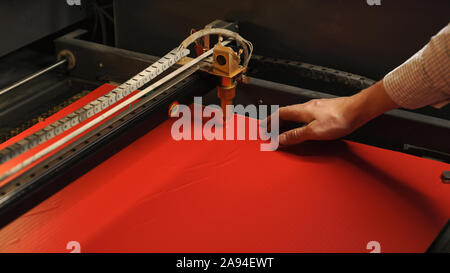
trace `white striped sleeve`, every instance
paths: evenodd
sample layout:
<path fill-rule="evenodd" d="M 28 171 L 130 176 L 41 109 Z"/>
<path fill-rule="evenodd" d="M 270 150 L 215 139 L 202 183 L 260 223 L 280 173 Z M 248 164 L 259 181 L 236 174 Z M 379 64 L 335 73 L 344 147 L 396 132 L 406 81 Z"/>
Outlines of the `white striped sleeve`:
<path fill-rule="evenodd" d="M 450 24 L 446 25 L 437 35 L 433 36 L 428 44 L 404 63 L 385 76 L 383 80 L 383 84 L 390 97 L 401 107 L 411 109 L 419 108 L 428 105 L 443 103 L 450 100 L 450 88 L 449 84 L 450 76 L 450 55 L 449 51 L 450 37 Z"/>

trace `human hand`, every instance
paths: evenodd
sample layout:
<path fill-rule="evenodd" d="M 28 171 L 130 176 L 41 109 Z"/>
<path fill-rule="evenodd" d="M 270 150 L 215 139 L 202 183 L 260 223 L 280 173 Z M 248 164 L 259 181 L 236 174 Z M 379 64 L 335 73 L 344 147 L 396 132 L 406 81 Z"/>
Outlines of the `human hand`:
<path fill-rule="evenodd" d="M 390 98 L 385 91 L 381 81 L 376 84 L 368 88 L 353 96 L 328 99 L 317 99 L 311 100 L 305 103 L 283 107 L 279 108 L 279 115 L 280 123 L 287 121 L 306 123 L 306 125 L 288 131 L 279 135 L 279 145 L 291 145 L 300 143 L 309 140 L 330 140 L 340 138 L 349 134 L 370 120 L 384 112 L 399 107 Z"/>

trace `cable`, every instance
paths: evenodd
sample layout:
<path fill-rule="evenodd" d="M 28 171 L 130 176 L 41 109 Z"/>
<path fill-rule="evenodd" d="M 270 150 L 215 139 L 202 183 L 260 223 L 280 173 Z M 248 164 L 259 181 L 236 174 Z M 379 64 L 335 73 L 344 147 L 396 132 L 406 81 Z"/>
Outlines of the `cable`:
<path fill-rule="evenodd" d="M 188 37 L 180 44 L 179 49 L 184 49 L 200 38 L 207 35 L 217 35 L 224 36 L 235 39 L 240 45 L 244 51 L 244 58 L 243 67 L 247 67 L 253 51 L 253 46 L 251 42 L 245 39 L 237 33 L 226 29 L 218 28 L 206 28 L 192 34 Z"/>

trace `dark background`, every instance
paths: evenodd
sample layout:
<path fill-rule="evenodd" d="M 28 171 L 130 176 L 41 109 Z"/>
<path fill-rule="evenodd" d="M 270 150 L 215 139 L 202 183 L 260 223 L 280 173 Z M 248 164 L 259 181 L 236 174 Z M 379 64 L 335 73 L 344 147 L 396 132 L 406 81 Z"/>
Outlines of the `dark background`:
<path fill-rule="evenodd" d="M 216 19 L 238 21 L 243 37 L 253 42 L 255 49 L 255 54 L 299 61 L 320 65 L 362 75 L 377 80 L 402 63 L 426 44 L 428 40 L 449 22 L 450 0 L 381 0 L 381 6 L 369 6 L 365 0 L 290 0 L 286 1 L 264 0 L 231 0 L 223 1 L 201 0 L 187 1 L 183 0 L 167 1 L 134 0 L 128 1 L 115 0 L 116 43 L 119 47 L 159 56 L 166 54 L 168 50 L 178 45 L 188 34 L 192 27 L 199 29 Z"/>
<path fill-rule="evenodd" d="M 0 57 L 17 49 L 40 39 L 82 20 L 86 18 L 86 1 L 82 1 L 80 6 L 75 5 L 71 6 L 67 4 L 66 0 L 60 0 L 56 1 L 52 0 L 23 0 L 19 1 L 15 0 L 1 0 L 0 3 Z"/>

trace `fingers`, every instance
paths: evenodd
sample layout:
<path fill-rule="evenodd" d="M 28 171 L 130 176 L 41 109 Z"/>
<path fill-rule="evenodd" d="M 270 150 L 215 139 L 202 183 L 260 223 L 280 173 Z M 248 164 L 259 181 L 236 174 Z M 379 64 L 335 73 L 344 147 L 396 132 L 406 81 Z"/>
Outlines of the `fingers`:
<path fill-rule="evenodd" d="M 283 133 L 279 135 L 279 144 L 285 146 L 291 145 L 298 144 L 307 140 L 313 140 L 314 138 L 312 127 L 314 121 L 309 124 L 305 126 L 293 129 Z"/>
<path fill-rule="evenodd" d="M 294 105 L 282 107 L 278 109 L 278 114 L 279 114 L 278 118 L 280 127 L 283 123 L 283 121 L 293 121 L 303 123 L 308 123 L 314 120 L 314 118 L 313 114 L 305 104 L 296 104 L 298 105 Z M 270 130 L 271 128 L 271 120 L 273 116 L 273 114 L 266 118 L 265 122 L 262 124 L 267 124 L 267 129 Z"/>
<path fill-rule="evenodd" d="M 298 122 L 307 123 L 311 122 L 314 119 L 313 114 L 308 108 L 305 104 L 298 104 L 296 105 L 292 105 L 279 108 L 279 119 L 282 120 L 294 121 Z"/>

